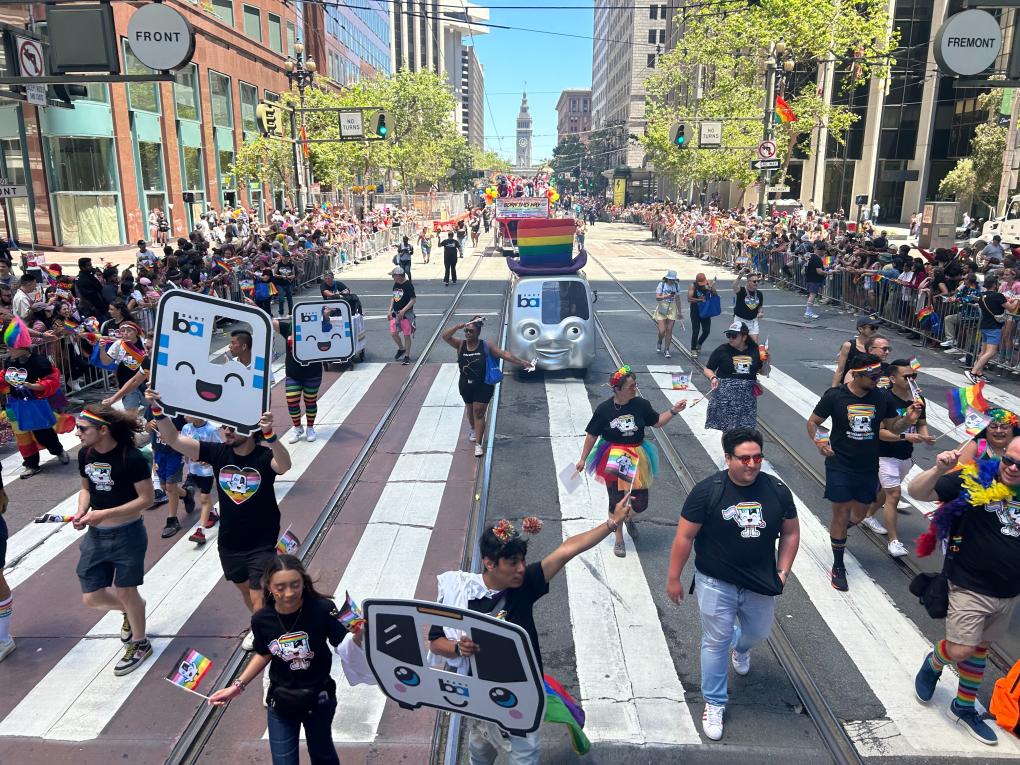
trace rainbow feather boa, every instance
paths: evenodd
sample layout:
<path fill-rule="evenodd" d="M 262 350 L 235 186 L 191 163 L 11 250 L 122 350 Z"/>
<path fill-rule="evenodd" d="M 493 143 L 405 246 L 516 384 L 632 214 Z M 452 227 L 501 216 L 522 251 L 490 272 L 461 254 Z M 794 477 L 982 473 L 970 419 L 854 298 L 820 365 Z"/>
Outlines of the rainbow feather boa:
<path fill-rule="evenodd" d="M 941 503 L 932 517 L 928 531 L 918 537 L 915 546 L 915 551 L 918 557 L 925 557 L 933 552 L 939 542 L 945 542 L 949 537 L 952 526 L 959 517 L 970 508 L 981 507 L 993 502 L 1010 500 L 1016 496 L 1015 490 L 998 480 L 1000 461 L 996 459 L 983 459 L 965 464 L 958 470 L 961 476 L 961 491 L 959 496 L 951 501 Z"/>

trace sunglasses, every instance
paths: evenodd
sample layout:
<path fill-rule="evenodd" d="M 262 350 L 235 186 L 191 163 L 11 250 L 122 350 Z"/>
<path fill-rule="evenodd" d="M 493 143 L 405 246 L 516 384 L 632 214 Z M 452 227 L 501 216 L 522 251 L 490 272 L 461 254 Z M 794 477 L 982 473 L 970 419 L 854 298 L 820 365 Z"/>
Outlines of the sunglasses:
<path fill-rule="evenodd" d="M 1016 467 L 1020 466 L 1020 460 L 1015 459 L 1007 455 L 1003 455 L 1001 459 L 1002 464 L 1009 467 Z"/>
<path fill-rule="evenodd" d="M 725 336 L 729 339 L 733 339 L 739 337 L 739 333 L 737 332 L 726 331 Z"/>
<path fill-rule="evenodd" d="M 1012 430 L 1013 426 L 1007 422 L 996 422 L 994 421 L 989 423 L 988 428 L 991 428 L 1007 430 Z"/>
<path fill-rule="evenodd" d="M 764 454 L 760 453 L 753 455 L 743 455 L 739 456 L 735 455 L 729 455 L 734 459 L 739 461 L 742 465 L 747 466 L 752 464 L 759 465 L 764 461 Z"/>
<path fill-rule="evenodd" d="M 910 373 L 912 374 L 907 374 L 902 377 L 907 380 L 916 380 L 918 376 L 916 373 Z"/>

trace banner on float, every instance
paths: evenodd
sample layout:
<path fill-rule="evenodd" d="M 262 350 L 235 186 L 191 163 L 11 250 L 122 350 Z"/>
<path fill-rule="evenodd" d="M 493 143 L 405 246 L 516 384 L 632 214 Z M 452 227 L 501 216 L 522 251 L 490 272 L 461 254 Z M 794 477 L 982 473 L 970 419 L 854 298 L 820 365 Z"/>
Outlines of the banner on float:
<path fill-rule="evenodd" d="M 549 200 L 545 197 L 515 197 L 511 198 L 496 198 L 495 203 L 495 218 L 505 219 L 549 218 Z"/>

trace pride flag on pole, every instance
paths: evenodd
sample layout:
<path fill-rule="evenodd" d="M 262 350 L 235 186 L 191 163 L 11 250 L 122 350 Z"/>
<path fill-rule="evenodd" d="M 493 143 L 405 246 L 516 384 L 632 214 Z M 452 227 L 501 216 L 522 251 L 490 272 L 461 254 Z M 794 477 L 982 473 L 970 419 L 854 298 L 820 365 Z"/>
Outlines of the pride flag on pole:
<path fill-rule="evenodd" d="M 797 121 L 798 118 L 790 106 L 781 95 L 776 94 L 775 107 L 775 121 L 784 124 Z"/>
<path fill-rule="evenodd" d="M 294 533 L 288 527 L 279 538 L 275 548 L 277 553 L 281 555 L 285 554 L 294 555 L 300 546 L 301 542 L 300 538 Z"/>
<path fill-rule="evenodd" d="M 348 632 L 356 633 L 361 627 L 365 621 L 361 610 L 348 591 L 345 595 L 345 601 L 338 614 L 339 620 Z"/>
<path fill-rule="evenodd" d="M 989 405 L 983 396 L 984 383 L 980 381 L 974 385 L 950 389 L 947 393 L 948 414 L 951 421 L 956 425 L 965 423 L 967 410 L 972 409 L 982 414 L 988 411 Z"/>
<path fill-rule="evenodd" d="M 605 468 L 606 474 L 614 476 L 627 483 L 632 484 L 637 476 L 639 457 L 634 449 L 624 446 L 611 446 Z"/>
<path fill-rule="evenodd" d="M 193 649 L 186 649 L 172 670 L 168 674 L 165 679 L 171 683 L 191 692 L 196 693 L 195 689 L 200 683 L 212 666 L 211 660 Z"/>

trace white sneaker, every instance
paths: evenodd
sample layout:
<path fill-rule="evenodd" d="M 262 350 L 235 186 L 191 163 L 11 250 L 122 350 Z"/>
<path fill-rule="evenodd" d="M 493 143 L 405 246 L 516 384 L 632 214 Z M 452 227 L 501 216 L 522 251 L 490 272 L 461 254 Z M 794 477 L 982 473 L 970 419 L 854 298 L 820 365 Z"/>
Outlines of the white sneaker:
<path fill-rule="evenodd" d="M 474 450 L 475 457 L 482 457 L 484 452 L 482 445 L 480 443 L 476 443 Z"/>
<path fill-rule="evenodd" d="M 474 442 L 476 439 L 476 433 L 474 429 L 469 429 L 469 441 Z"/>
<path fill-rule="evenodd" d="M 703 731 L 706 737 L 712 740 L 717 741 L 722 738 L 723 730 L 723 717 L 726 706 L 716 705 L 706 703 L 702 719 L 703 727 Z"/>
<path fill-rule="evenodd" d="M 289 443 L 296 443 L 302 440 L 304 436 L 304 428 L 300 426 L 291 429 L 291 432 L 289 438 Z"/>
<path fill-rule="evenodd" d="M 305 437 L 308 442 L 312 442 L 316 440 L 317 435 L 313 427 L 309 426 L 305 432 Z"/>
<path fill-rule="evenodd" d="M 242 642 L 242 650 L 247 652 L 251 652 L 254 650 L 253 639 L 254 641 L 253 632 L 249 630 L 246 635 Z"/>
<path fill-rule="evenodd" d="M 671 354 L 668 348 L 664 351 L 664 353 L 663 354 L 665 358 L 671 358 Z"/>
<path fill-rule="evenodd" d="M 887 547 L 888 553 L 893 557 L 902 557 L 906 556 L 910 553 L 905 546 L 898 539 L 890 541 Z"/>
<path fill-rule="evenodd" d="M 939 344 L 941 348 L 950 348 L 954 346 L 955 342 L 956 341 L 947 339 Z"/>
<path fill-rule="evenodd" d="M 877 534 L 884 535 L 889 533 L 882 523 L 872 516 L 865 518 L 861 523 Z"/>
<path fill-rule="evenodd" d="M 745 676 L 749 673 L 751 660 L 750 652 L 741 653 L 735 650 L 731 650 L 731 662 L 734 669 L 738 675 Z"/>
<path fill-rule="evenodd" d="M 13 637 L 8 642 L 0 643 L 0 662 L 2 662 L 8 655 L 14 651 L 16 646 Z"/>

